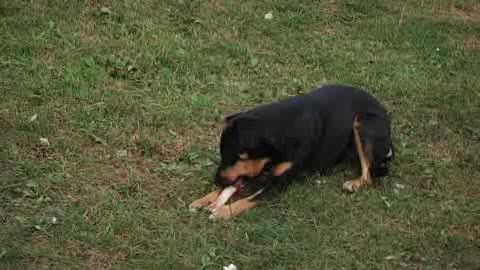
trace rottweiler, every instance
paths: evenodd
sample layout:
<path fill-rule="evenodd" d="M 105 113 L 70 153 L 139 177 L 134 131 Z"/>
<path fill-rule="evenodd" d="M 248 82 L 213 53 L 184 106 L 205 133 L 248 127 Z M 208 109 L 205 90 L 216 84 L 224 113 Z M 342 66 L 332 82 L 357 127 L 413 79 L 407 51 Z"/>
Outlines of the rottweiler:
<path fill-rule="evenodd" d="M 207 207 L 214 203 L 223 189 L 232 185 L 237 188 L 239 199 L 229 205 L 224 205 L 210 216 L 215 219 L 229 219 L 258 205 L 261 197 L 275 190 L 281 190 L 301 173 L 308 171 L 327 172 L 342 161 L 358 160 L 361 168 L 361 176 L 357 179 L 344 182 L 343 190 L 353 192 L 373 184 L 374 180 L 389 173 L 389 162 L 394 158 L 394 147 L 392 141 L 390 119 L 384 107 L 371 95 L 362 89 L 343 85 L 327 85 L 314 90 L 306 94 L 289 98 L 270 104 L 257 107 L 250 110 L 233 114 L 225 118 L 225 126 L 221 135 L 220 147 L 221 161 L 214 179 L 219 189 L 193 202 L 190 207 L 194 209 Z"/>

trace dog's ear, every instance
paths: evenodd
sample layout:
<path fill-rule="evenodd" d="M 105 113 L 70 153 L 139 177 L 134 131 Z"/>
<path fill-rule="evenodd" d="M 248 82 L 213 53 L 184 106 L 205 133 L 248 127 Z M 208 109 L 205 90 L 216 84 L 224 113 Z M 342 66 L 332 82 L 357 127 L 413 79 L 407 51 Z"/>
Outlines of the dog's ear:
<path fill-rule="evenodd" d="M 235 117 L 232 123 L 234 125 L 239 141 L 241 147 L 248 149 L 254 149 L 259 147 L 261 143 L 265 140 L 266 136 L 266 131 L 265 124 L 261 119 L 251 116 L 243 115 Z"/>
<path fill-rule="evenodd" d="M 236 112 L 238 113 L 233 113 L 228 115 L 225 117 L 224 118 L 224 122 L 227 124 L 231 121 L 237 117 L 242 115 L 245 112 Z"/>

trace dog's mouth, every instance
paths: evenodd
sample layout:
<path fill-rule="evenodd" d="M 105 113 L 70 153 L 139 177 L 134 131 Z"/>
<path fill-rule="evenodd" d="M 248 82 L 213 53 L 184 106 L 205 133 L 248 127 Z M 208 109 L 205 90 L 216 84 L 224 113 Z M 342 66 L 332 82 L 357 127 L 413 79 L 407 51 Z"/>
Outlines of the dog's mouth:
<path fill-rule="evenodd" d="M 248 189 L 249 181 L 255 181 L 259 183 L 261 183 L 265 181 L 271 175 L 270 171 L 266 170 L 265 169 L 262 173 L 257 176 L 252 178 L 250 177 L 244 176 L 240 176 L 238 177 L 234 180 L 229 182 L 229 186 L 233 186 L 237 189 L 236 190 L 235 194 L 239 194 Z"/>
<path fill-rule="evenodd" d="M 233 185 L 236 189 L 236 192 L 234 193 L 238 194 L 242 192 L 245 188 L 246 184 L 244 178 L 242 177 L 238 177 L 236 180 L 232 181 L 232 187 Z"/>

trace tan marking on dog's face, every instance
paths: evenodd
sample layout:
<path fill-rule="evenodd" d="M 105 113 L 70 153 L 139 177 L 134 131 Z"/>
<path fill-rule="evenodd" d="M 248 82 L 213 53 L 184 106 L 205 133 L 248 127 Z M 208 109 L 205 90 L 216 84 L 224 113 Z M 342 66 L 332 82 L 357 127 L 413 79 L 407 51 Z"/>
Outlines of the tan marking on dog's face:
<path fill-rule="evenodd" d="M 255 177 L 259 175 L 266 164 L 270 160 L 267 158 L 262 159 L 252 160 L 238 160 L 234 165 L 227 168 L 220 172 L 221 176 L 232 181 L 233 181 L 239 177 L 244 176 L 251 177 L 251 178 Z"/>
<path fill-rule="evenodd" d="M 292 162 L 288 161 L 289 162 L 284 162 L 280 163 L 273 168 L 273 175 L 276 176 L 280 176 L 282 175 L 288 170 L 292 167 Z"/>

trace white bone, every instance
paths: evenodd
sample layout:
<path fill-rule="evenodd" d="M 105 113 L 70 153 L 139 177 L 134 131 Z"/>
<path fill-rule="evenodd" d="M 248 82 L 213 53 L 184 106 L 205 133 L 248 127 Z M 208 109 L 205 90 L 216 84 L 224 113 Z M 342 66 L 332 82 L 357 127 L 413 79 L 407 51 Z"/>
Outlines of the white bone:
<path fill-rule="evenodd" d="M 238 189 L 234 186 L 230 186 L 224 189 L 223 189 L 221 193 L 215 202 L 211 204 L 212 205 L 208 207 L 211 213 L 216 211 L 224 205 L 237 190 Z"/>

